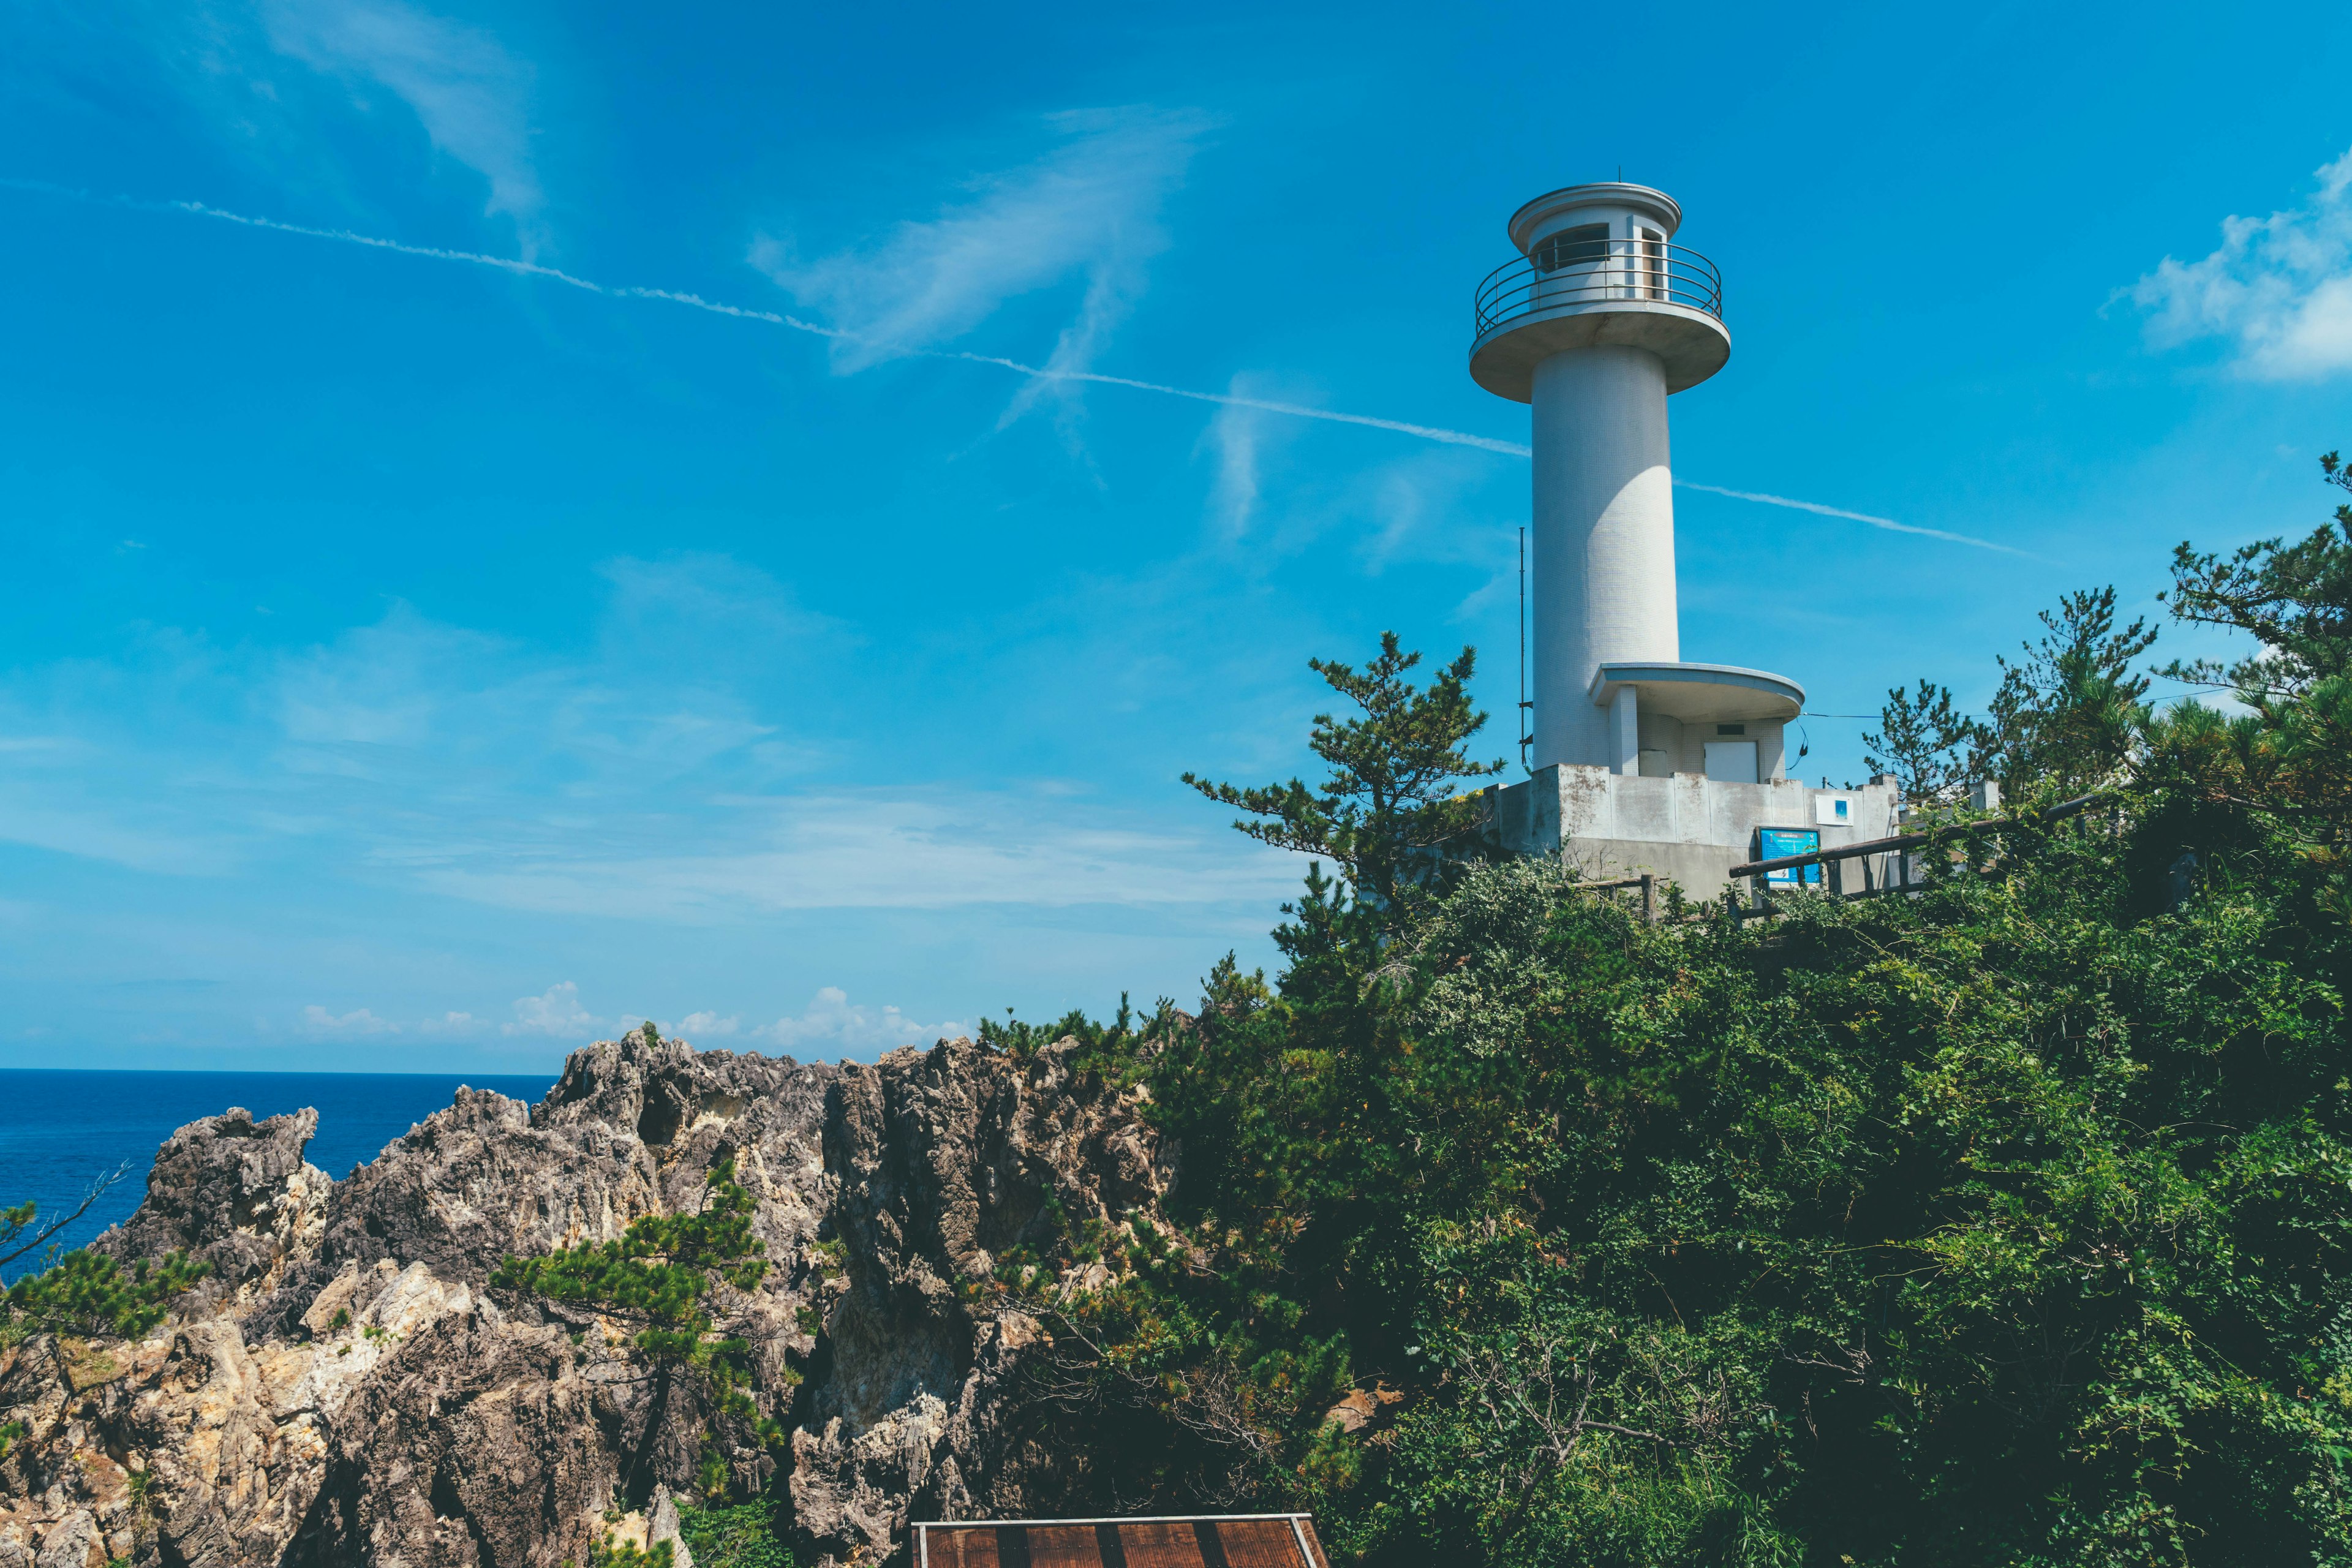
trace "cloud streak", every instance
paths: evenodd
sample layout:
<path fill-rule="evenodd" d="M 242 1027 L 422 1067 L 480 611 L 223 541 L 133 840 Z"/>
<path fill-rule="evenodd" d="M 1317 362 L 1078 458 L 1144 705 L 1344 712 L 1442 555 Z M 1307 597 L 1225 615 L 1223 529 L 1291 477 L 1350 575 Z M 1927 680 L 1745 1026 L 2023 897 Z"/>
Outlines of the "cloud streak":
<path fill-rule="evenodd" d="M 2185 264 L 2168 257 L 2126 292 L 2133 302 L 2150 314 L 2146 330 L 2151 345 L 2162 350 L 2203 337 L 2232 340 L 2238 373 L 2259 381 L 2312 381 L 2352 372 L 2352 150 L 2344 155 L 2315 172 L 2319 188 L 2302 205 L 2259 219 L 2230 216 L 2221 225 L 2222 245 L 2200 260 Z"/>
<path fill-rule="evenodd" d="M 1215 393 L 1086 370 L 1032 364 L 1004 356 L 882 341 L 856 331 L 824 325 L 793 315 L 708 300 L 691 292 L 634 285 L 609 285 L 536 262 L 448 248 L 419 246 L 349 230 L 315 227 L 245 215 L 194 201 L 153 202 L 100 195 L 38 182 L 0 177 L 0 186 L 136 210 L 194 216 L 272 232 L 336 242 L 405 256 L 475 266 L 546 280 L 608 299 L 656 300 L 816 336 L 866 356 L 860 364 L 899 356 L 965 363 L 1003 369 L 1034 380 L 1116 386 L 1218 406 L 1381 430 L 1435 443 L 1522 458 L 1532 456 L 1528 445 L 1452 429 L 1228 392 Z M 1801 500 L 1675 479 L 1676 486 L 1757 503 L 1858 521 L 1875 528 L 2033 559 L 2030 552 L 1995 542 Z"/>
<path fill-rule="evenodd" d="M 1525 458 L 1531 454 L 1528 445 L 1440 427 L 1275 400 L 1202 391 L 1089 371 L 1038 366 L 1008 357 L 874 341 L 856 331 L 824 325 L 794 315 L 709 300 L 694 293 L 645 286 L 610 285 L 536 262 L 445 247 L 421 246 L 342 228 L 323 228 L 241 214 L 196 201 L 158 202 L 92 193 L 41 182 L 0 177 L 0 187 L 136 210 L 197 216 L 267 231 L 352 245 L 398 255 L 476 266 L 549 281 L 608 299 L 657 300 L 731 318 L 760 322 L 879 353 L 884 357 L 914 357 L 988 365 L 1031 378 L 1123 387 L 1207 404 L 1383 430 L 1436 442 Z"/>

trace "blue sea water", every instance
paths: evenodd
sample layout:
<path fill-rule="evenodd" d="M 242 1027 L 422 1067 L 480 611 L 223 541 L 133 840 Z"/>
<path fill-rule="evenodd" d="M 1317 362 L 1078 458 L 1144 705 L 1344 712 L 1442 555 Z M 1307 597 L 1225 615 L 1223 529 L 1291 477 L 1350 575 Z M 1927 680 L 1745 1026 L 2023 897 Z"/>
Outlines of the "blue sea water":
<path fill-rule="evenodd" d="M 144 1197 L 146 1172 L 162 1142 L 181 1125 L 241 1105 L 257 1119 L 309 1107 L 320 1111 L 319 1126 L 305 1155 L 309 1162 L 339 1179 L 429 1114 L 448 1105 L 461 1083 L 536 1102 L 555 1081 L 551 1076 L 468 1075 L 459 1076 L 0 1069 L 0 1205 L 36 1201 L 42 1215 L 62 1213 L 78 1203 L 92 1183 L 127 1160 L 132 1171 L 58 1239 L 68 1248 L 84 1245 L 109 1226 L 128 1218 Z M 6 1272 L 10 1279 L 37 1261 L 28 1258 Z"/>

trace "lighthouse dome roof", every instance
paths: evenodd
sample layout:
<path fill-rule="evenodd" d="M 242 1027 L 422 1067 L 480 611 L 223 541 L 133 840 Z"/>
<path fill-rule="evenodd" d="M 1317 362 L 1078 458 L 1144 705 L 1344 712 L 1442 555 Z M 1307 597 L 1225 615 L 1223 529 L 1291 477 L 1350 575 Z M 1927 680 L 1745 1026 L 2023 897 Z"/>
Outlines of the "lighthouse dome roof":
<path fill-rule="evenodd" d="M 1572 216 L 1587 209 L 1640 213 L 1658 225 L 1664 236 L 1671 239 L 1682 222 L 1682 210 L 1671 196 L 1652 187 L 1622 182 L 1604 182 L 1574 185 L 1549 192 L 1525 204 L 1511 217 L 1507 229 L 1513 243 L 1523 254 L 1529 252 L 1536 242 L 1572 219 Z"/>

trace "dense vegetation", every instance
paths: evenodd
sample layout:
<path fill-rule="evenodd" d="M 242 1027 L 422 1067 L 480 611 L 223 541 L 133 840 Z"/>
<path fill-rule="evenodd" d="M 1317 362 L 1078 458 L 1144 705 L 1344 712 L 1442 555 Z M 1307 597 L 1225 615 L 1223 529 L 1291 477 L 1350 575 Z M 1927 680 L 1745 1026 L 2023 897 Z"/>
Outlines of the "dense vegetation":
<path fill-rule="evenodd" d="M 1255 814 L 1250 830 L 1329 856 L 1276 934 L 1286 964 L 1274 981 L 1221 965 L 1196 1016 L 1092 1034 L 1103 1068 L 1146 1083 L 1152 1116 L 1185 1150 L 1172 1230 L 1070 1235 L 1056 1258 L 1012 1259 L 992 1290 L 1048 1319 L 1055 1350 L 1037 1393 L 1100 1504 L 1305 1502 L 1339 1551 L 1379 1563 L 2266 1563 L 2352 1561 L 2352 1064 L 2342 998 L 2352 983 L 2352 508 L 2331 529 L 2217 557 L 2179 549 L 2171 608 L 2253 637 L 2247 659 L 2166 672 L 2232 691 L 2244 712 L 2147 704 L 2147 626 L 2117 626 L 2112 590 L 2069 595 L 1976 717 L 1931 683 L 1894 693 L 1874 744 L 1931 808 L 1990 773 L 2021 810 L 1968 854 L 1936 858 L 1925 896 L 1834 905 L 1800 892 L 1767 930 L 1709 915 L 1653 926 L 1535 862 L 1446 868 L 1419 856 L 1436 754 L 1467 761 L 1462 662 L 1421 694 L 1400 683 L 1411 657 L 1386 648 L 1363 718 L 1317 726 L 1332 784 L 1210 792 Z M 1111 1285 L 1071 1302 L 1035 1288 L 1027 1264 L 1099 1258 L 1118 1268 Z M 2103 807 L 2053 825 L 2032 806 L 2105 787 Z"/>

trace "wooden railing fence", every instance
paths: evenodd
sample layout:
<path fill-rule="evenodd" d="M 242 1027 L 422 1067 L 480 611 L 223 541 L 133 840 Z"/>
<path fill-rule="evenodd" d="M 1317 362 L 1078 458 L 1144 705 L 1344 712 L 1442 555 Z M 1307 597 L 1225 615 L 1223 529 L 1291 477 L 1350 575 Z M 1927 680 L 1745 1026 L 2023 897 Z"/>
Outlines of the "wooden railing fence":
<path fill-rule="evenodd" d="M 1918 892 L 1927 883 L 1914 876 L 1914 850 L 1967 841 L 2026 823 L 2047 824 L 2070 818 L 2111 797 L 2109 792 L 2095 792 L 2040 811 L 1986 817 L 1792 856 L 1756 861 L 1734 867 L 1728 874 L 1732 885 L 1723 893 L 1725 909 L 1735 921 L 1770 917 L 1781 912 L 1772 905 L 1770 875 L 1818 866 L 1823 868 L 1822 883 L 1799 883 L 1805 888 L 1818 887 L 1834 900 Z M 1638 888 L 1641 916 L 1646 924 L 1658 920 L 1658 877 L 1646 873 L 1638 876 L 1578 883 L 1581 890 L 1603 893 Z M 1847 867 L 1857 861 L 1860 887 L 1849 888 Z M 1740 902 L 1738 882 L 1748 881 L 1751 900 Z"/>

